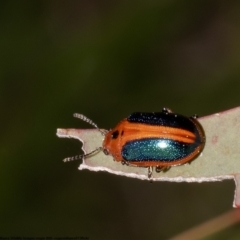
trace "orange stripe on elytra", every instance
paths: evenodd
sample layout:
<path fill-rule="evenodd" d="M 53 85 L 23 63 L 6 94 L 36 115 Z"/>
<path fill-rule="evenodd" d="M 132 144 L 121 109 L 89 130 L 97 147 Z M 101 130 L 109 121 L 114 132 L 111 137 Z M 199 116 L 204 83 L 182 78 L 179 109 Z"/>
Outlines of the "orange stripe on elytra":
<path fill-rule="evenodd" d="M 130 123 L 127 121 L 123 121 L 122 123 L 121 121 L 121 126 L 124 130 L 124 133 L 122 137 L 122 145 L 129 141 L 134 140 L 146 138 L 166 138 L 186 143 L 192 143 L 195 141 L 195 137 L 194 133 L 190 132 L 190 131 L 177 128 L 168 127 L 162 126 L 156 126 L 144 124 L 134 123 Z"/>

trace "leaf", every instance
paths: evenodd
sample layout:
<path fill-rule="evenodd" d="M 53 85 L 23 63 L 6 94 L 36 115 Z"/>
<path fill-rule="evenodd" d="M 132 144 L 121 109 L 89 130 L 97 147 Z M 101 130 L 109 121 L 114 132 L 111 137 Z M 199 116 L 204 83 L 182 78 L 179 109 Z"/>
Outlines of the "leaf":
<path fill-rule="evenodd" d="M 206 140 L 205 148 L 199 157 L 192 161 L 191 164 L 186 164 L 174 167 L 167 171 L 158 173 L 153 170 L 152 181 L 190 182 L 205 182 L 220 181 L 226 179 L 234 179 L 236 186 L 235 197 L 233 205 L 235 207 L 240 207 L 240 134 L 240 107 L 238 107 L 233 109 L 219 113 L 197 119 L 201 124 L 205 132 Z M 85 169 L 93 171 L 106 171 L 113 174 L 129 177 L 137 178 L 143 180 L 148 180 L 148 169 L 140 167 L 132 167 L 123 165 L 119 162 L 115 162 L 111 156 L 107 156 L 101 151 L 93 155 L 84 159 L 79 168 L 80 170 Z M 80 140 L 83 144 L 83 149 L 84 153 L 88 153 L 102 146 L 102 142 L 104 137 L 97 129 L 57 129 L 57 136 L 65 138 L 74 138 Z"/>

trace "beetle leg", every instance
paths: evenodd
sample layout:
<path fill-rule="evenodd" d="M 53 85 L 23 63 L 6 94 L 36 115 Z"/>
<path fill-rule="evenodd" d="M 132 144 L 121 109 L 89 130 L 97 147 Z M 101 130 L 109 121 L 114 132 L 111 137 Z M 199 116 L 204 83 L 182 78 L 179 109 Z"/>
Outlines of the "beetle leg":
<path fill-rule="evenodd" d="M 162 112 L 168 114 L 168 113 L 172 113 L 172 110 L 168 108 L 165 108 L 165 106 L 162 110 Z"/>
<path fill-rule="evenodd" d="M 157 167 L 156 165 L 155 170 L 157 173 L 161 172 L 162 168 L 158 166 Z"/>
<path fill-rule="evenodd" d="M 153 167 L 149 166 L 148 169 L 148 178 L 151 180 L 153 169 Z"/>
<path fill-rule="evenodd" d="M 170 166 L 166 166 L 160 167 L 161 166 L 156 166 L 155 171 L 158 173 L 162 171 L 164 172 L 168 171 L 171 167 Z"/>
<path fill-rule="evenodd" d="M 123 160 L 122 162 L 121 160 L 122 165 L 124 165 L 129 166 L 129 162 Z"/>
<path fill-rule="evenodd" d="M 192 118 L 197 119 L 199 116 L 196 114 L 195 113 L 192 117 Z"/>

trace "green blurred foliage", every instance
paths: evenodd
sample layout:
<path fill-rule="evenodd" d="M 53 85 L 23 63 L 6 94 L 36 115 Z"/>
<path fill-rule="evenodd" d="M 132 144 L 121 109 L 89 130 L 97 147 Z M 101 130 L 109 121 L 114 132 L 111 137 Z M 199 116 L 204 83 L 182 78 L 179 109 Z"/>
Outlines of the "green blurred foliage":
<path fill-rule="evenodd" d="M 90 126 L 71 117 L 74 112 L 81 112 L 97 122 L 99 126 L 107 129 L 114 126 L 117 122 L 134 111 L 159 111 L 164 107 L 168 107 L 177 112 L 186 115 L 206 115 L 239 106 L 240 74 L 240 1 L 218 1 L 214 0 L 192 1 L 183 0 L 179 1 L 113 1 L 41 0 L 25 1 L 3 0 L 0 4 L 0 103 L 2 128 L 0 140 L 0 236 L 72 237 L 79 236 L 97 239 L 166 239 L 231 209 L 234 189 L 234 182 L 193 184 L 161 183 L 149 183 L 103 173 L 97 173 L 77 170 L 79 162 L 63 164 L 61 159 L 80 153 L 80 143 L 73 140 L 58 139 L 55 134 L 57 128 L 83 128 Z M 231 228 L 231 235 L 240 236 L 239 228 Z"/>

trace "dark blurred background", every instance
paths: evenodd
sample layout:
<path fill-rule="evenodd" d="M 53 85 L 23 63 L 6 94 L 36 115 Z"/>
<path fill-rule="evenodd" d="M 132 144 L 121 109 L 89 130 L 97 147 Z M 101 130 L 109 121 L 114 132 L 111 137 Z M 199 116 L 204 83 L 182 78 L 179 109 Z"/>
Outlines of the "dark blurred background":
<path fill-rule="evenodd" d="M 240 2 L 217 0 L 189 1 L 185 0 L 111 1 L 49 0 L 17 1 L 5 0 L 0 2 L 0 102 L 2 129 L 0 139 L 0 236 L 63 237 L 79 237 L 93 239 L 166 239 L 232 209 L 234 182 L 230 181 L 197 184 L 159 182 L 152 184 L 146 181 L 116 176 L 103 172 L 78 171 L 79 162 L 64 164 L 61 160 L 66 157 L 81 153 L 81 143 L 75 140 L 56 138 L 56 128 L 90 128 L 87 124 L 71 117 L 74 112 L 83 113 L 95 121 L 100 127 L 108 129 L 112 127 L 120 120 L 135 111 L 158 111 L 167 106 L 176 112 L 189 116 L 196 113 L 201 116 L 207 115 L 239 106 L 240 78 Z M 240 239 L 240 226 L 226 229 L 229 239 Z M 215 235 L 208 239 L 221 239 Z"/>

